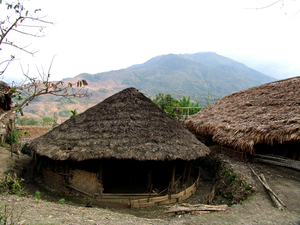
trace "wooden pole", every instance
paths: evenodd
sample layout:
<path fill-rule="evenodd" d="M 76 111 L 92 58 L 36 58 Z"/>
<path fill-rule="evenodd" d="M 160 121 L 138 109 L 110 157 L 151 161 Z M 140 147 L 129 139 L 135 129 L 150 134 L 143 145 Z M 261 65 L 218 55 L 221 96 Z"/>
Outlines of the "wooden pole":
<path fill-rule="evenodd" d="M 187 162 L 185 161 L 183 173 L 182 180 L 181 188 L 183 188 L 183 186 L 185 183 L 186 176 L 187 166 Z"/>
<path fill-rule="evenodd" d="M 13 123 L 12 119 L 10 119 L 11 125 L 10 137 L 11 139 L 11 157 L 13 157 Z"/>
<path fill-rule="evenodd" d="M 153 185 L 152 183 L 151 185 L 148 198 L 148 203 L 149 201 L 151 196 Z"/>
<path fill-rule="evenodd" d="M 176 167 L 176 162 L 175 160 L 173 167 L 172 174 L 171 183 L 171 187 L 170 190 L 171 188 L 171 193 L 173 193 L 173 189 L 175 181 Z"/>
<path fill-rule="evenodd" d="M 274 190 L 270 189 L 269 185 L 264 182 L 261 177 L 256 174 L 256 173 L 250 165 L 249 163 L 248 166 L 250 168 L 254 175 L 256 175 L 256 176 L 258 179 L 269 193 L 271 193 L 274 197 L 275 198 L 276 198 L 279 203 L 282 204 L 283 207 L 287 207 L 286 206 L 273 191 Z"/>
<path fill-rule="evenodd" d="M 276 198 L 279 198 L 273 194 L 270 190 L 271 190 L 269 185 L 268 185 L 265 177 L 262 173 L 260 176 L 261 180 L 265 183 L 264 186 L 265 188 L 267 185 L 268 189 L 266 187 L 267 192 L 268 190 L 269 195 L 275 206 L 276 207 L 282 211 L 285 211 L 285 205 L 281 203 L 281 199 L 280 201 Z"/>
<path fill-rule="evenodd" d="M 192 162 L 190 162 L 188 173 L 187 180 L 187 184 L 189 182 L 190 178 L 191 169 L 192 165 Z"/>
<path fill-rule="evenodd" d="M 183 108 L 181 108 L 181 118 L 183 121 Z"/>
<path fill-rule="evenodd" d="M 99 181 L 102 185 L 103 183 L 103 168 L 102 163 L 100 163 L 99 170 Z"/>
<path fill-rule="evenodd" d="M 150 167 L 148 170 L 147 185 L 147 191 L 151 192 L 152 190 L 152 172 Z"/>

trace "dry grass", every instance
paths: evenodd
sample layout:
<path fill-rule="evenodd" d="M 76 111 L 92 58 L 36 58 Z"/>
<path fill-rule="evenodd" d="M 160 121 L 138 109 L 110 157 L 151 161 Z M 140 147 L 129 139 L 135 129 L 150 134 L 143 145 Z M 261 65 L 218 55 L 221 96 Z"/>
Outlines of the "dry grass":
<path fill-rule="evenodd" d="M 253 146 L 258 143 L 265 143 L 271 145 L 275 143 L 283 143 L 287 141 L 291 141 L 300 142 L 300 134 L 299 130 L 300 126 L 300 77 L 295 77 L 258 86 L 228 95 L 197 114 L 189 117 L 185 124 L 188 129 L 201 135 L 205 135 L 213 136 L 213 140 L 223 145 L 229 146 L 247 152 L 253 153 Z"/>
<path fill-rule="evenodd" d="M 84 112 L 66 121 L 48 133 L 36 139 L 30 144 L 30 148 L 36 152 L 39 156 L 46 156 L 52 159 L 59 160 L 73 160 L 80 161 L 89 159 L 106 158 L 148 160 L 174 160 L 178 159 L 191 160 L 207 155 L 210 151 L 207 147 L 196 139 L 192 134 L 159 108 L 148 98 L 134 88 L 128 88 L 106 99 L 102 102 L 90 108 Z"/>

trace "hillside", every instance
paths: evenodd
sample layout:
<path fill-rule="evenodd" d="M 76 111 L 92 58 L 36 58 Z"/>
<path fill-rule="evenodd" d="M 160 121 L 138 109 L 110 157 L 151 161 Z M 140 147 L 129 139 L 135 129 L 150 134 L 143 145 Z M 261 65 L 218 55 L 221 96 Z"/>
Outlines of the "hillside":
<path fill-rule="evenodd" d="M 210 93 L 213 98 L 220 98 L 230 93 L 238 91 L 265 83 L 275 81 L 275 79 L 265 75 L 229 58 L 221 56 L 215 53 L 208 52 L 202 53 L 178 55 L 173 54 L 158 56 L 153 58 L 142 64 L 132 66 L 122 70 L 108 72 L 95 74 L 81 74 L 80 76 L 95 84 L 101 85 L 103 89 L 111 90 L 113 83 L 115 88 L 119 88 L 132 86 L 135 87 L 145 94 L 153 96 L 157 93 L 171 93 L 175 98 L 179 98 L 183 96 L 192 96 L 195 101 L 206 102 L 207 93 Z"/>
<path fill-rule="evenodd" d="M 194 101 L 199 101 L 203 106 L 209 100 L 216 98 L 221 98 L 227 94 L 245 89 L 265 83 L 274 81 L 275 79 L 265 75 L 229 58 L 210 52 L 192 54 L 181 54 L 179 55 L 173 54 L 157 56 L 142 64 L 134 65 L 125 69 L 94 74 L 83 73 L 73 78 L 66 80 L 66 82 L 75 82 L 82 79 L 86 79 L 89 84 L 88 88 L 92 96 L 87 99 L 79 99 L 75 102 L 69 103 L 65 101 L 63 102 L 52 96 L 47 96 L 34 102 L 23 111 L 30 113 L 46 116 L 53 115 L 54 112 L 60 112 L 63 110 L 77 109 L 78 112 L 82 112 L 86 109 L 115 93 L 127 87 L 135 87 L 148 96 L 153 96 L 158 93 L 169 93 L 175 98 L 180 98 L 183 96 L 191 96 Z M 66 115 L 65 118 L 59 117 L 59 122 L 69 118 Z"/>

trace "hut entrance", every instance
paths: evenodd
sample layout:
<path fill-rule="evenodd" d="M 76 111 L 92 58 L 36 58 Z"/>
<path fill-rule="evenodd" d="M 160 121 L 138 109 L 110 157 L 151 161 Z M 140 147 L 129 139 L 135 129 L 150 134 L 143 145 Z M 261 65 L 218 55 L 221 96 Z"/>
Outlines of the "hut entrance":
<path fill-rule="evenodd" d="M 72 171 L 77 170 L 73 173 L 73 177 L 78 176 L 84 176 L 85 179 L 81 178 L 82 183 L 92 183 L 92 178 L 83 182 L 88 176 L 97 177 L 98 182 L 102 185 L 103 193 L 148 193 L 150 192 L 158 194 L 169 187 L 172 177 L 174 166 L 176 163 L 176 170 L 174 175 L 174 179 L 182 178 L 182 173 L 185 168 L 186 175 L 188 172 L 188 168 L 185 161 L 161 161 L 146 161 L 111 159 L 92 159 L 94 160 L 89 160 L 77 162 L 72 162 L 70 166 Z M 84 174 L 79 175 L 79 170 L 88 172 Z"/>
<path fill-rule="evenodd" d="M 143 161 L 129 160 L 120 160 L 113 159 L 109 160 L 103 160 L 102 163 L 104 193 L 140 193 L 159 192 L 164 189 L 168 188 L 169 183 L 171 179 L 172 167 L 170 167 L 170 162 Z"/>
<path fill-rule="evenodd" d="M 118 196 L 160 196 L 168 194 L 174 194 L 186 189 L 194 183 L 198 175 L 191 172 L 192 162 L 180 160 L 168 161 L 141 161 L 125 159 L 96 159 L 81 161 L 58 161 L 52 160 L 46 157 L 37 157 L 37 165 L 38 171 L 41 171 L 46 185 L 54 189 L 67 193 L 70 191 L 76 191 L 92 197 L 101 196 L 101 198 L 111 196 L 113 196 L 108 194 L 118 194 Z"/>
<path fill-rule="evenodd" d="M 264 144 L 262 143 L 254 145 L 255 153 L 260 154 L 270 154 L 282 156 L 290 158 L 296 160 L 300 160 L 300 150 L 299 152 L 300 147 L 300 143 L 298 142 L 286 142 L 282 144 L 276 143 L 275 142 L 272 146 L 270 145 Z"/>
<path fill-rule="evenodd" d="M 110 160 L 104 160 L 102 165 L 103 177 L 104 193 L 143 193 L 147 191 L 147 170 L 148 164 L 143 162 L 131 160 L 117 160 L 114 159 Z"/>

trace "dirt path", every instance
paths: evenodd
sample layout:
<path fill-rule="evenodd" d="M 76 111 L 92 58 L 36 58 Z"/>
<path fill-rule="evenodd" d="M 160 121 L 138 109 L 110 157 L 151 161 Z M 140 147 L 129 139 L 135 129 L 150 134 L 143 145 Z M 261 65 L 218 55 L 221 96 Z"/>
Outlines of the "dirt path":
<path fill-rule="evenodd" d="M 287 211 L 280 211 L 273 207 L 272 203 L 263 188 L 259 187 L 257 191 L 249 198 L 240 204 L 233 205 L 226 211 L 207 214 L 196 214 L 188 213 L 180 215 L 170 214 L 165 214 L 163 207 L 156 207 L 140 209 L 116 208 L 87 208 L 83 203 L 66 200 L 63 205 L 59 200 L 62 196 L 51 196 L 34 184 L 30 183 L 32 190 L 41 190 L 41 199 L 36 199 L 34 195 L 27 197 L 19 197 L 15 195 L 5 195 L 1 192 L 0 199 L 1 212 L 3 216 L 5 206 L 13 210 L 13 219 L 24 224 L 300 224 L 300 181 L 294 179 L 283 177 L 278 173 L 291 174 L 300 178 L 300 173 L 286 169 L 266 166 L 261 164 L 252 164 L 253 168 L 259 173 L 264 173 L 271 187 L 278 195 L 287 206 Z M 6 170 L 16 170 L 16 165 L 20 170 L 24 167 L 22 162 L 28 163 L 28 158 L 17 157 L 12 160 L 4 156 L 10 153 L 6 150 L 0 149 L 0 168 L 6 166 Z M 202 181 L 196 195 L 192 196 L 188 201 L 192 203 L 197 203 L 203 201 L 203 197 L 208 191 L 206 181 Z"/>

